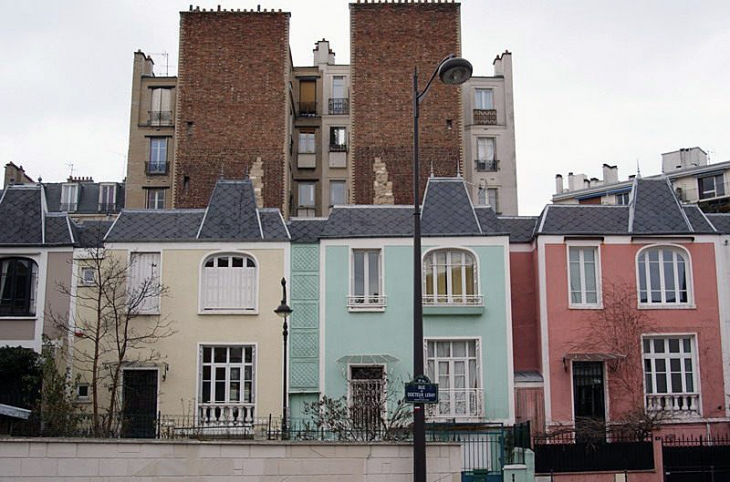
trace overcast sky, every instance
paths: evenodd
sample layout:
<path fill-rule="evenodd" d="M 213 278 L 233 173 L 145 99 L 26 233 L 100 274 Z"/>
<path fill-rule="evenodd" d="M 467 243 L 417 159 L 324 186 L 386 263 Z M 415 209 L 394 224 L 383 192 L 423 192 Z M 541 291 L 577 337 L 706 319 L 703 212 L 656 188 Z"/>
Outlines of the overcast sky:
<path fill-rule="evenodd" d="M 555 174 L 581 173 L 600 178 L 602 163 L 618 164 L 620 180 L 635 172 L 639 164 L 643 176 L 661 172 L 661 153 L 698 145 L 711 155 L 711 162 L 730 161 L 730 1 L 614 0 L 610 1 L 462 0 L 462 54 L 474 64 L 476 75 L 491 75 L 493 57 L 507 49 L 513 53 L 517 163 L 520 215 L 537 215 L 553 195 Z M 177 75 L 179 11 L 188 9 L 191 1 L 4 0 L 0 24 L 0 162 L 22 164 L 30 176 L 50 182 L 62 181 L 72 172 L 78 176 L 91 176 L 97 181 L 124 179 L 127 153 L 133 52 L 139 49 L 152 54 L 168 53 L 169 75 Z M 203 8 L 274 8 L 292 12 L 290 45 L 295 65 L 310 65 L 315 40 L 328 38 L 338 63 L 349 63 L 349 0 L 219 0 L 192 3 Z M 155 54 L 157 74 L 165 74 L 165 57 Z"/>

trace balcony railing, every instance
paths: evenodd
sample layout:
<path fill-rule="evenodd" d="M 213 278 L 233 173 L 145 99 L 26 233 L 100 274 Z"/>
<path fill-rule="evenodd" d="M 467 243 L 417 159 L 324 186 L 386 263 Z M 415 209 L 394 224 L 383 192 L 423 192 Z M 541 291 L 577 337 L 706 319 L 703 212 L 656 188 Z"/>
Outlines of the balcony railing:
<path fill-rule="evenodd" d="M 497 125 L 497 113 L 496 109 L 473 109 L 474 124 L 481 125 Z"/>
<path fill-rule="evenodd" d="M 699 393 L 685 393 L 681 394 L 650 394 L 646 395 L 646 405 L 649 412 L 663 411 L 675 416 L 682 416 L 699 415 Z"/>
<path fill-rule="evenodd" d="M 145 168 L 146 174 L 151 175 L 164 175 L 168 174 L 169 164 L 166 162 L 145 162 Z"/>
<path fill-rule="evenodd" d="M 499 170 L 499 160 L 494 159 L 490 160 L 476 160 L 476 167 L 477 171 L 491 172 L 495 172 Z"/>
<path fill-rule="evenodd" d="M 72 212 L 76 211 L 78 207 L 78 203 L 76 202 L 70 203 L 66 202 L 62 202 L 61 204 L 60 202 L 60 210 L 66 212 Z"/>
<path fill-rule="evenodd" d="M 303 117 L 313 117 L 317 115 L 317 106 L 316 102 L 299 102 L 299 115 Z"/>
<path fill-rule="evenodd" d="M 349 98 L 330 98 L 329 101 L 329 106 L 328 113 L 331 115 L 349 115 Z"/>
<path fill-rule="evenodd" d="M 254 422 L 254 417 L 255 405 L 251 403 L 231 403 L 227 404 L 211 403 L 202 403 L 198 405 L 198 425 L 204 428 L 224 428 L 247 427 L 252 427 Z"/>
<path fill-rule="evenodd" d="M 423 294 L 423 305 L 432 306 L 483 306 L 483 295 L 473 295 L 433 294 Z"/>
<path fill-rule="evenodd" d="M 116 212 L 117 207 L 116 203 L 99 203 L 98 206 L 98 211 L 102 213 L 109 213 Z"/>
<path fill-rule="evenodd" d="M 387 304 L 387 296 L 371 295 L 366 296 L 347 296 L 347 306 L 350 311 L 365 310 L 381 310 L 385 308 Z"/>
<path fill-rule="evenodd" d="M 169 126 L 173 125 L 172 111 L 148 111 L 149 117 L 149 121 L 150 125 L 155 126 Z"/>
<path fill-rule="evenodd" d="M 484 394 L 482 389 L 441 389 L 438 391 L 439 401 L 437 404 L 431 404 L 427 406 L 427 417 L 430 419 L 455 419 L 478 418 L 483 417 L 484 411 Z"/>
<path fill-rule="evenodd" d="M 346 152 L 347 150 L 347 145 L 345 144 L 330 144 L 329 147 L 329 152 Z"/>

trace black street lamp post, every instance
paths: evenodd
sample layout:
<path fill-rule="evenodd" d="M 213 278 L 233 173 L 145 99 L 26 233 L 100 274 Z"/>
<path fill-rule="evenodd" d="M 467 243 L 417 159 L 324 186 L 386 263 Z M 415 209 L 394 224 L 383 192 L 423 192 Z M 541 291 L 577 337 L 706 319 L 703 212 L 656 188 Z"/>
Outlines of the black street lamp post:
<path fill-rule="evenodd" d="M 288 353 L 287 343 L 288 337 L 288 327 L 287 318 L 292 314 L 292 309 L 287 305 L 286 301 L 287 297 L 286 292 L 286 281 L 283 277 L 281 280 L 282 290 L 282 299 L 280 304 L 274 311 L 277 315 L 283 319 L 283 403 L 281 429 L 281 436 L 282 440 L 288 439 L 288 425 L 287 402 L 288 397 L 287 388 L 287 379 L 288 365 L 287 367 Z"/>
<path fill-rule="evenodd" d="M 413 138 L 413 205 L 414 209 L 413 252 L 414 279 L 413 284 L 414 295 L 413 304 L 413 359 L 414 379 L 424 375 L 423 342 L 424 342 L 423 325 L 421 248 L 419 156 L 419 141 L 418 132 L 419 106 L 427 94 L 437 74 L 444 84 L 457 85 L 464 83 L 471 77 L 473 69 L 471 64 L 465 59 L 456 57 L 452 54 L 442 60 L 436 67 L 423 91 L 419 93 L 418 84 L 418 70 L 414 68 L 413 81 L 413 125 L 414 129 Z M 423 403 L 418 403 L 414 405 L 413 446 L 413 464 L 414 482 L 426 482 L 427 477 L 426 462 L 425 413 Z"/>

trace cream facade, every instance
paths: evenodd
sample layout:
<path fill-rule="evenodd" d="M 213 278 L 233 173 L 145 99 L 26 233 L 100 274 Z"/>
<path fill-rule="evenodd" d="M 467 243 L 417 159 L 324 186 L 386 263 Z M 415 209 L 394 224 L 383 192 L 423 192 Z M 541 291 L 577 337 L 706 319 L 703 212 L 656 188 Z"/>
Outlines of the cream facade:
<path fill-rule="evenodd" d="M 497 214 L 518 215 L 514 112 L 514 102 L 511 53 L 507 51 L 495 58 L 493 63 L 494 75 L 489 77 L 473 77 L 462 86 L 462 97 L 464 126 L 463 145 L 465 162 L 464 175 L 468 183 L 470 196 L 474 205 L 490 205 Z"/>

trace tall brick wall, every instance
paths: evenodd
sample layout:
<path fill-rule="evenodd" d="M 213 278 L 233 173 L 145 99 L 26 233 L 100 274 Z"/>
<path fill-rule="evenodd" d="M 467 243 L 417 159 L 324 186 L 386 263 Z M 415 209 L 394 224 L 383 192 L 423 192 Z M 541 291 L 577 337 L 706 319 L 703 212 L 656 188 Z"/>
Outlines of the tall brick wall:
<path fill-rule="evenodd" d="M 290 70 L 289 39 L 289 13 L 268 11 L 195 11 L 181 12 L 174 178 L 174 196 L 175 208 L 205 207 L 218 177 L 243 178 L 260 156 L 263 167 L 263 199 L 265 206 L 283 208 L 285 196 L 285 171 L 288 148 L 287 117 L 288 85 Z"/>
<path fill-rule="evenodd" d="M 397 205 L 412 203 L 413 88 L 412 81 L 414 67 L 418 67 L 420 88 L 424 87 L 438 62 L 449 54 L 460 55 L 460 4 L 451 2 L 428 3 L 416 1 L 408 3 L 350 3 L 351 23 L 351 96 L 353 180 L 352 186 L 356 203 L 373 203 L 375 199 L 373 163 L 376 157 L 382 159 L 393 187 L 394 201 Z M 435 176 L 454 176 L 457 172 L 457 165 L 463 166 L 461 147 L 462 121 L 460 87 L 442 85 L 437 79 L 421 107 L 419 129 L 421 189 L 423 189 L 432 165 Z M 451 120 L 452 128 L 447 129 L 447 120 Z"/>

